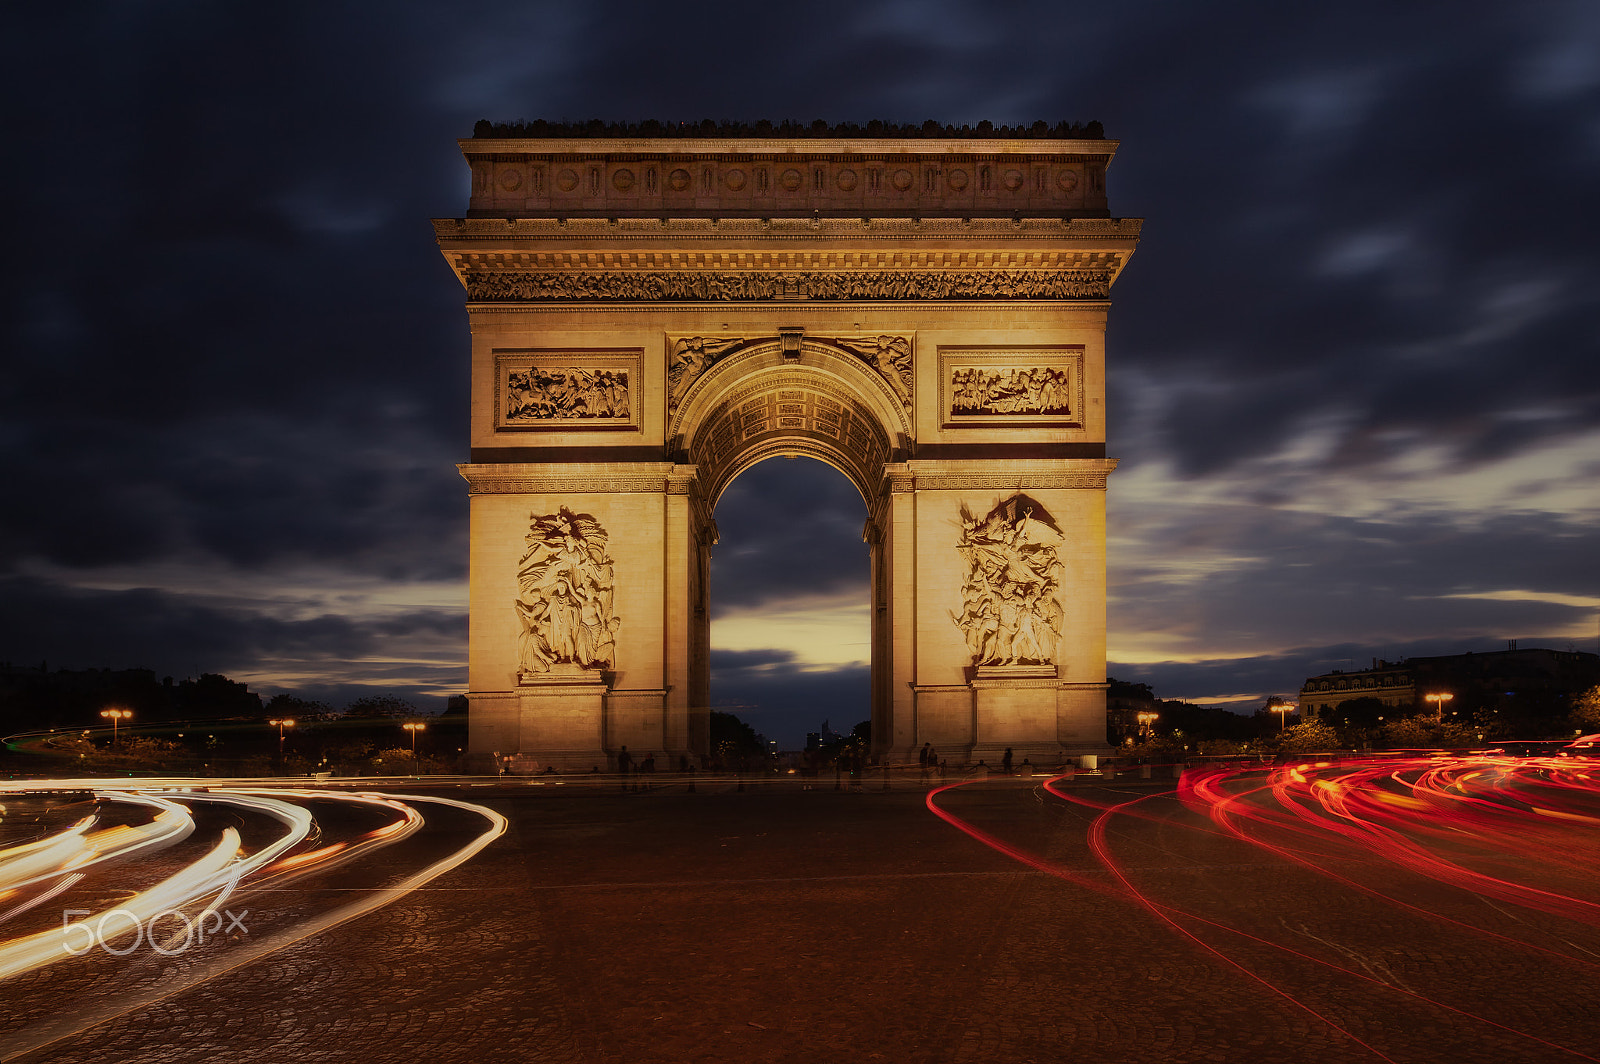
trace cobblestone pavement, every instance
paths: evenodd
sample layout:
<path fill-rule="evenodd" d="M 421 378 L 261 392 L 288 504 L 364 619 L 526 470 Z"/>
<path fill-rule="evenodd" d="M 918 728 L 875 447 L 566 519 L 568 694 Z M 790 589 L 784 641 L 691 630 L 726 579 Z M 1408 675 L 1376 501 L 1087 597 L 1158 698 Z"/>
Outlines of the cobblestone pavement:
<path fill-rule="evenodd" d="M 1497 906 L 1376 863 L 1343 868 L 1352 878 L 1492 931 L 1581 959 L 1568 960 L 1428 919 L 1215 833 L 1152 783 L 1074 788 L 1099 802 L 1148 795 L 1151 818 L 1118 817 L 1107 839 L 1132 881 L 1226 959 L 1208 952 L 1129 900 L 1087 846 L 1092 811 L 1054 799 L 1027 781 L 1001 780 L 945 793 L 941 805 L 1012 846 L 1055 862 L 1068 878 L 1042 873 L 973 840 L 927 812 L 921 790 L 809 791 L 663 786 L 649 792 L 513 785 L 440 792 L 489 805 L 511 818 L 510 832 L 474 859 L 392 905 L 74 1033 L 21 1059 L 71 1062 L 490 1061 L 705 1062 L 795 1061 L 1016 1062 L 1540 1061 L 1584 1059 L 1462 1015 L 1466 1012 L 1593 1055 L 1600 990 L 1600 936 L 1579 924 Z M 109 1004 L 188 957 L 66 963 L 0 986 L 0 1017 L 11 1031 Z M 406 874 L 466 825 L 430 813 L 426 832 L 335 875 L 251 897 L 250 934 Z M 1304 955 L 1238 936 L 1234 927 Z"/>

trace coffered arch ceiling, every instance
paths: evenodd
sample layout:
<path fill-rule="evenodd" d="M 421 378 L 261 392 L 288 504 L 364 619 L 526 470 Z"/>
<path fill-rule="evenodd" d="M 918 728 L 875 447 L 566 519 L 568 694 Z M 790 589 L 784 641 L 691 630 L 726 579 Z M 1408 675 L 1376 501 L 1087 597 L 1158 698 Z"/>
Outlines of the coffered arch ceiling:
<path fill-rule="evenodd" d="M 909 412 L 885 380 L 852 355 L 832 348 L 825 341 L 806 338 L 797 357 L 786 357 L 775 337 L 720 359 L 689 388 L 672 416 L 671 427 L 689 462 L 698 467 L 700 482 L 711 508 L 739 473 L 764 459 L 781 455 L 809 456 L 837 468 L 856 485 L 870 511 L 880 489 L 885 465 L 910 436 Z"/>

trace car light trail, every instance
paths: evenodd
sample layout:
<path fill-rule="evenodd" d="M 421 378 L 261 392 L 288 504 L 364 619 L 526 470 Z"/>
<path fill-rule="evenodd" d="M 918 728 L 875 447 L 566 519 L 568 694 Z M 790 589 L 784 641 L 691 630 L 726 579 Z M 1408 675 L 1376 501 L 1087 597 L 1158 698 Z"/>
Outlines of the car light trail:
<path fill-rule="evenodd" d="M 151 947 L 166 953 L 187 948 L 192 927 L 202 926 L 227 897 L 244 898 L 267 885 L 320 872 L 406 840 L 425 827 L 424 808 L 453 809 L 482 819 L 487 825 L 450 851 L 388 886 L 375 887 L 330 910 L 285 916 L 276 928 L 247 928 L 248 935 L 187 954 L 184 965 L 157 972 L 153 983 L 134 983 L 124 992 L 104 995 L 95 1003 L 9 1035 L 0 1045 L 0 1060 L 11 1060 L 186 990 L 398 900 L 467 861 L 508 830 L 506 818 L 486 807 L 443 797 L 260 787 L 261 780 L 204 781 L 204 791 L 197 780 L 118 780 L 119 790 L 96 793 L 101 803 L 129 804 L 157 810 L 148 823 L 93 832 L 91 817 L 56 835 L 4 851 L 0 874 L 9 868 L 20 875 L 19 859 L 28 861 L 29 885 L 55 878 L 56 883 L 0 913 L 0 923 L 25 914 L 86 878 L 105 880 L 111 870 L 87 866 L 173 842 L 196 828 L 187 803 L 227 806 L 278 822 L 279 830 L 264 843 L 249 849 L 235 826 L 222 829 L 214 846 L 154 886 L 137 892 L 116 906 L 68 924 L 0 940 L 0 980 L 51 964 L 66 963 L 148 928 Z M 384 823 L 344 839 L 324 840 L 311 807 L 318 802 L 379 813 Z M 73 790 L 81 780 L 0 784 L 3 793 Z M 154 922 L 163 920 L 182 931 L 158 942 Z M 115 958 L 133 947 L 105 948 Z M 212 899 L 191 921 L 187 915 Z"/>
<path fill-rule="evenodd" d="M 1061 776 L 1045 781 L 1044 791 L 1097 814 L 1088 828 L 1088 847 L 1116 885 L 1100 883 L 987 832 L 938 805 L 937 797 L 976 780 L 929 792 L 927 807 L 949 824 L 1000 853 L 1066 881 L 1126 899 L 1223 965 L 1314 1017 L 1380 1060 L 1395 1059 L 1370 1036 L 1362 1038 L 1323 1009 L 1302 1001 L 1276 973 L 1270 978 L 1194 933 L 1204 927 L 1342 975 L 1375 992 L 1450 1013 L 1571 1058 L 1595 1061 L 1600 1059 L 1515 1025 L 1448 1004 L 1433 993 L 1422 993 L 1330 961 L 1261 934 L 1166 903 L 1137 885 L 1109 844 L 1110 823 L 1120 815 L 1214 835 L 1216 830 L 1400 909 L 1566 963 L 1594 969 L 1595 960 L 1478 926 L 1389 895 L 1356 880 L 1354 866 L 1379 861 L 1480 898 L 1502 900 L 1596 928 L 1600 889 L 1592 874 L 1600 842 L 1589 829 L 1600 823 L 1600 787 L 1583 764 L 1564 759 L 1418 758 L 1347 763 L 1309 762 L 1265 770 L 1258 767 L 1211 768 L 1185 772 L 1177 793 L 1183 805 L 1214 823 L 1150 811 L 1149 800 L 1169 793 L 1108 802 L 1064 788 Z M 1533 873 L 1553 866 L 1584 871 L 1580 889 L 1553 890 Z M 1528 876 L 1492 875 L 1469 866 L 1481 860 L 1508 862 L 1531 866 Z"/>

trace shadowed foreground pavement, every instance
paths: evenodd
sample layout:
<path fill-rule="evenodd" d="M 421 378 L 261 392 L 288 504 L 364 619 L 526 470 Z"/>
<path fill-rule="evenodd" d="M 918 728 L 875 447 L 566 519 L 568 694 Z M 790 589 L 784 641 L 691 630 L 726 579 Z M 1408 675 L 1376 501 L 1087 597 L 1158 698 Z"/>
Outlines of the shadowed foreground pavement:
<path fill-rule="evenodd" d="M 1016 849 L 1056 863 L 1067 878 L 1042 872 L 977 841 L 928 812 L 921 788 L 838 792 L 744 791 L 670 784 L 648 792 L 512 785 L 440 791 L 495 808 L 511 819 L 509 833 L 465 865 L 389 906 L 26 1056 L 51 1061 L 662 1061 L 1527 1061 L 1582 1059 L 1396 992 L 1396 987 L 1587 1052 L 1597 1011 L 1596 968 L 1539 957 L 1424 918 L 1212 831 L 1155 783 L 1074 785 L 1071 793 L 1103 803 L 1144 796 L 1153 818 L 1117 817 L 1105 838 L 1133 882 L 1162 904 L 1273 940 L 1360 973 L 1367 981 L 1191 920 L 1188 926 L 1271 987 L 1182 937 L 1128 897 L 1088 846 L 1094 810 L 1045 794 L 1034 781 L 996 780 L 943 793 L 940 805 Z M 4 1011 L 69 1012 L 118 991 L 114 972 L 76 983 L 58 967 L 0 988 Z M 276 913 L 374 887 L 389 870 L 376 858 L 335 879 L 252 897 L 251 935 L 264 934 Z M 1600 959 L 1600 936 L 1461 896 L 1438 900 L 1490 925 L 1558 937 Z M 1375 863 L 1361 874 L 1415 900 L 1447 889 Z"/>

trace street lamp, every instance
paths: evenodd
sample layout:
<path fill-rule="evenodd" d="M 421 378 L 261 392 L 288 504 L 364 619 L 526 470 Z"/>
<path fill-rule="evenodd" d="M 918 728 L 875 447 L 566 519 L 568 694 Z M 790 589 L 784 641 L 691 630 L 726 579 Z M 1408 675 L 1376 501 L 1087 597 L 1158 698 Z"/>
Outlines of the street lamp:
<path fill-rule="evenodd" d="M 416 741 L 418 732 L 426 729 L 427 725 L 424 723 L 406 723 L 401 726 L 410 732 L 411 738 L 411 749 L 414 762 L 416 753 Z"/>
<path fill-rule="evenodd" d="M 285 729 L 291 727 L 295 726 L 296 721 L 291 718 L 281 718 L 268 720 L 269 725 L 277 727 L 279 731 L 280 745 L 279 759 L 282 763 L 284 755 L 284 741 Z"/>
<path fill-rule="evenodd" d="M 1292 703 L 1283 703 L 1269 707 L 1271 712 L 1280 714 L 1280 732 L 1286 729 L 1286 718 L 1289 712 L 1297 708 L 1296 704 Z"/>
<path fill-rule="evenodd" d="M 1424 696 L 1425 700 L 1434 703 L 1436 712 L 1436 721 L 1442 724 L 1442 716 L 1443 704 L 1453 699 L 1453 694 L 1440 692 L 1441 693 L 1429 693 Z"/>
<path fill-rule="evenodd" d="M 1160 713 L 1146 711 L 1137 713 L 1136 717 L 1139 725 L 1139 735 L 1141 740 L 1147 739 L 1151 733 L 1154 722 L 1159 719 Z"/>
<path fill-rule="evenodd" d="M 100 712 L 101 717 L 111 719 L 113 724 L 113 746 L 118 746 L 118 726 L 121 719 L 130 719 L 133 715 L 132 711 L 120 709 L 108 709 Z"/>

